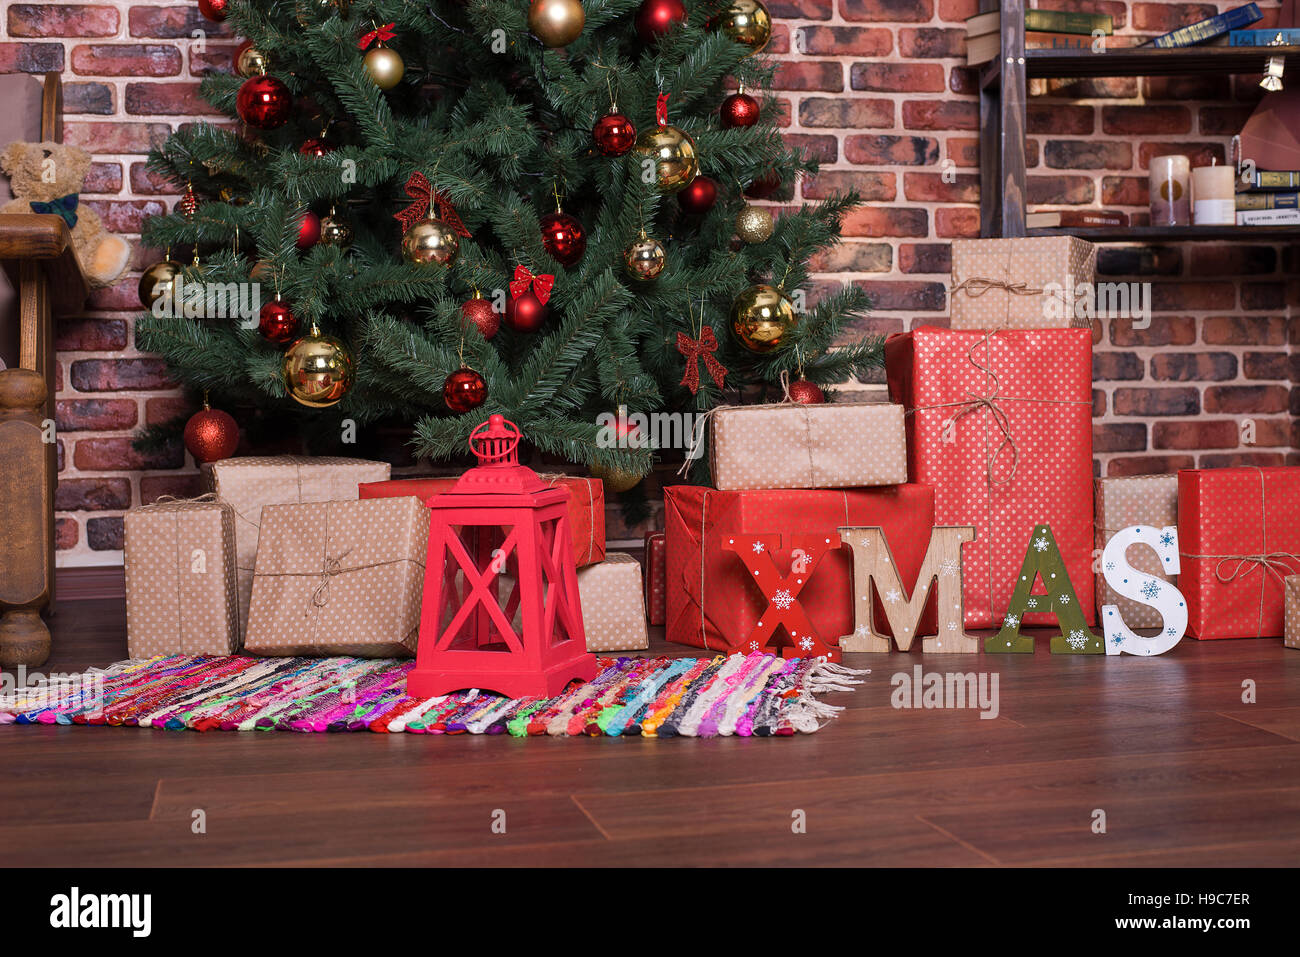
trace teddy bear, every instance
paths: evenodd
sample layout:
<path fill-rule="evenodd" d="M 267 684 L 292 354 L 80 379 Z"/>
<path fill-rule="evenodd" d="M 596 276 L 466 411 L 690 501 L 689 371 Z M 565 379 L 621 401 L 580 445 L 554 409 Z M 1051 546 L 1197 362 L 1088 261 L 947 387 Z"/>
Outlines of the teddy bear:
<path fill-rule="evenodd" d="M 52 142 L 31 143 L 14 141 L 0 152 L 0 168 L 9 175 L 14 199 L 1 209 L 0 213 L 53 213 L 61 216 L 69 225 L 75 252 L 90 286 L 96 288 L 110 285 L 126 270 L 131 254 L 130 244 L 121 237 L 106 231 L 100 218 L 94 210 L 79 204 L 79 194 L 91 164 L 91 156 L 80 148 Z"/>

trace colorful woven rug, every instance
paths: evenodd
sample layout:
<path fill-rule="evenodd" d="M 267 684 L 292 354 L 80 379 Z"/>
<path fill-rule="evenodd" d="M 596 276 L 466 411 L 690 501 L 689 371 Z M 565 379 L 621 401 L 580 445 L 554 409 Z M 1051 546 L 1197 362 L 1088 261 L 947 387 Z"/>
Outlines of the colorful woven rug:
<path fill-rule="evenodd" d="M 852 690 L 864 673 L 816 659 L 786 659 L 757 653 L 713 658 L 600 658 L 597 678 L 551 699 L 512 699 L 472 690 L 426 700 L 406 696 L 406 675 L 414 663 L 390 659 L 206 657 L 173 656 L 123 662 L 51 684 L 0 695 L 0 724 L 122 725 L 177 730 L 342 732 L 347 731 L 536 735 L 645 736 L 649 737 L 778 736 L 815 732 L 843 709 L 817 700 L 819 693 Z"/>

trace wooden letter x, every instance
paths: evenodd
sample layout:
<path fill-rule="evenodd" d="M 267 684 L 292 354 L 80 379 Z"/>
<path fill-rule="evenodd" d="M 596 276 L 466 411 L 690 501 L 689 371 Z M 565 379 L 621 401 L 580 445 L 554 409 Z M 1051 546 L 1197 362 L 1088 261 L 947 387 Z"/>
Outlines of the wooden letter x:
<path fill-rule="evenodd" d="M 772 556 L 772 550 L 781 546 L 781 535 L 751 535 L 728 538 L 723 547 L 738 554 L 768 603 L 754 630 L 734 651 L 749 653 L 766 650 L 778 627 L 784 627 L 794 645 L 782 647 L 783 657 L 810 657 L 825 656 L 831 661 L 840 661 L 838 649 L 831 648 L 820 638 L 797 597 L 826 552 L 839 546 L 834 540 L 816 536 L 792 537 L 791 548 L 796 557 L 790 570 L 782 574 Z"/>

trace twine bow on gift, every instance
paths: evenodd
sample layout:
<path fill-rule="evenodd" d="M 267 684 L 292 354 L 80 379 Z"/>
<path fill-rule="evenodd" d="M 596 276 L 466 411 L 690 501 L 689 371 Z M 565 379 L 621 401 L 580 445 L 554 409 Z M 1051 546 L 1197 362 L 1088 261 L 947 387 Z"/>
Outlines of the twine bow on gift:
<path fill-rule="evenodd" d="M 544 305 L 548 302 L 556 278 L 551 274 L 542 274 L 534 275 L 523 263 L 516 266 L 513 278 L 509 285 L 511 297 L 516 299 L 523 295 L 531 288 L 540 303 Z"/>
<path fill-rule="evenodd" d="M 395 22 L 390 22 L 365 33 L 358 41 L 358 48 L 364 50 L 374 41 L 386 42 L 395 38 Z"/>
<path fill-rule="evenodd" d="M 693 338 L 683 331 L 678 331 L 677 336 L 676 348 L 685 358 L 684 374 L 680 384 L 686 386 L 693 395 L 697 393 L 700 386 L 700 376 L 699 363 L 702 361 L 711 378 L 719 388 L 723 388 L 727 371 L 714 355 L 719 347 L 713 327 L 704 325 L 698 338 Z"/>
<path fill-rule="evenodd" d="M 1013 248 L 1008 244 L 1002 277 L 974 276 L 955 282 L 950 289 L 950 298 L 955 301 L 958 293 L 964 293 L 970 298 L 977 298 L 992 290 L 1000 290 L 1006 293 L 1004 300 L 1005 308 L 1002 324 L 1003 328 L 1011 327 L 1011 307 L 1015 297 L 1035 297 L 1043 295 L 1046 291 L 1045 287 L 1032 286 L 1023 281 L 1013 281 L 1011 274 Z M 1069 306 L 1063 291 L 1059 297 L 1064 306 Z"/>
<path fill-rule="evenodd" d="M 431 208 L 435 209 L 438 217 L 463 238 L 469 238 L 471 234 L 466 228 L 458 215 L 445 191 L 436 191 L 428 179 L 419 170 L 412 172 L 405 185 L 405 191 L 414 202 L 393 216 L 402 224 L 403 231 L 408 230 L 418 221 L 428 217 Z"/>
<path fill-rule="evenodd" d="M 350 547 L 337 557 L 326 555 L 324 558 L 319 583 L 311 596 L 311 604 L 317 608 L 322 608 L 329 602 L 329 585 L 334 577 L 347 571 L 358 570 L 356 569 L 345 569 L 342 565 L 342 559 L 351 551 Z"/>

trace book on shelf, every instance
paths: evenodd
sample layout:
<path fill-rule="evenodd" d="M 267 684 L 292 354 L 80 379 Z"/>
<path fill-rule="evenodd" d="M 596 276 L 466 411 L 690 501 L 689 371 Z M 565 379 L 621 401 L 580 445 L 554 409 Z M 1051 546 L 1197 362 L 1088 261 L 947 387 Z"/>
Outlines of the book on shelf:
<path fill-rule="evenodd" d="M 1261 19 L 1262 15 L 1257 5 L 1252 2 L 1147 41 L 1143 46 L 1166 49 L 1190 46 L 1206 42 L 1237 29 L 1241 29 Z"/>
<path fill-rule="evenodd" d="M 1239 192 L 1254 191 L 1287 190 L 1300 190 L 1300 171 L 1283 171 L 1261 170 L 1256 169 L 1248 180 L 1243 182 L 1239 179 L 1237 188 Z"/>
<path fill-rule="evenodd" d="M 1283 209 L 1240 210 L 1236 214 L 1236 225 L 1241 226 L 1275 226 L 1300 225 L 1300 209 Z"/>
<path fill-rule="evenodd" d="M 1272 192 L 1238 192 L 1235 198 L 1237 210 L 1256 210 L 1289 209 L 1300 208 L 1300 192 L 1294 191 L 1276 191 Z"/>
<path fill-rule="evenodd" d="M 1108 210 L 1073 209 L 1065 210 L 1031 211 L 1026 214 L 1026 228 L 1076 228 L 1099 227 L 1123 227 L 1131 224 L 1127 213 Z"/>
<path fill-rule="evenodd" d="M 1044 32 L 1067 33 L 1087 36 L 1091 36 L 1095 30 L 1101 30 L 1104 35 L 1113 34 L 1113 17 L 1108 14 L 1097 14 L 1081 12 L 1025 9 L 1025 28 L 1027 32 Z"/>
<path fill-rule="evenodd" d="M 1282 45 L 1300 45 L 1300 28 L 1278 28 L 1265 29 L 1240 29 L 1229 31 L 1229 45 L 1236 47 L 1260 47 L 1273 45 L 1275 40 L 1281 37 Z"/>
<path fill-rule="evenodd" d="M 1094 37 L 1067 33 L 1025 33 L 1025 50 L 1061 50 L 1077 52 L 1091 52 L 1096 42 Z M 1001 35 L 997 32 L 966 38 L 967 65 L 978 65 L 995 59 L 1000 55 Z M 1114 35 L 1100 38 L 1103 50 L 1133 47 L 1138 38 Z"/>

